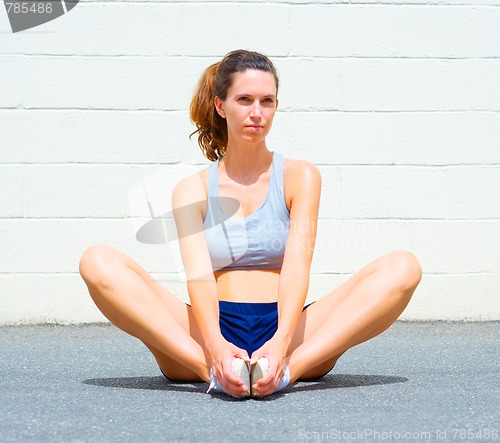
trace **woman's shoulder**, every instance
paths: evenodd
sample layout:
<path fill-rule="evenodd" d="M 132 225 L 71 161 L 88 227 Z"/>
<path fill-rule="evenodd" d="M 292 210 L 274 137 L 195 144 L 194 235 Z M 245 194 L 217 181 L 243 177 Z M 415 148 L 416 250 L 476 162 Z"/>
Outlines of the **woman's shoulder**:
<path fill-rule="evenodd" d="M 284 172 L 285 180 L 289 181 L 294 183 L 306 181 L 316 181 L 321 180 L 321 175 L 319 170 L 316 165 L 307 160 L 299 159 L 294 159 L 284 158 Z"/>
<path fill-rule="evenodd" d="M 207 167 L 195 173 L 188 175 L 177 182 L 174 187 L 172 193 L 172 201 L 175 206 L 198 202 L 206 201 L 208 193 L 208 174 L 209 168 Z"/>
<path fill-rule="evenodd" d="M 305 197 L 310 200 L 315 196 L 319 196 L 321 187 L 321 176 L 318 168 L 312 163 L 306 160 L 290 159 L 285 158 L 284 169 L 284 188 L 285 200 L 289 208 L 291 208 L 295 201 Z"/>

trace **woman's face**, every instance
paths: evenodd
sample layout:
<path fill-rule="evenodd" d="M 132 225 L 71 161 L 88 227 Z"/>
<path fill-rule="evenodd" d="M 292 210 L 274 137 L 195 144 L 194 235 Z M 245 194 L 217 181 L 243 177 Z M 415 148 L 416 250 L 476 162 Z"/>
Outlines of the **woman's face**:
<path fill-rule="evenodd" d="M 272 73 L 260 70 L 249 70 L 233 74 L 233 83 L 228 90 L 226 98 L 223 102 L 216 96 L 215 104 L 219 114 L 226 119 L 228 130 L 228 144 L 243 141 L 249 143 L 259 143 L 263 141 L 271 128 L 278 101 L 276 95 L 277 94 L 275 80 Z"/>

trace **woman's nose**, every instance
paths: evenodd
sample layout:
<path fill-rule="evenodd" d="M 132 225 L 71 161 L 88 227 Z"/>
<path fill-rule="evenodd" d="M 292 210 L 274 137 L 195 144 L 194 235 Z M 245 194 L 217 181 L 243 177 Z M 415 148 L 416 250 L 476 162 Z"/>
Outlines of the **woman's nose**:
<path fill-rule="evenodd" d="M 250 116 L 255 118 L 256 117 L 261 117 L 262 114 L 261 109 L 260 103 L 257 102 L 253 104 L 252 105 L 250 112 Z"/>

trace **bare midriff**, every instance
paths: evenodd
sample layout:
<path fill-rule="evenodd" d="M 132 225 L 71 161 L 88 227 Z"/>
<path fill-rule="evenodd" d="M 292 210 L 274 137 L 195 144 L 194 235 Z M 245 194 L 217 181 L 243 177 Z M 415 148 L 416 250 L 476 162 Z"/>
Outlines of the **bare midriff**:
<path fill-rule="evenodd" d="M 277 301 L 279 274 L 280 276 L 280 269 L 272 270 L 255 270 L 222 270 L 214 272 L 218 288 L 219 300 L 235 302 L 251 302 L 260 303 L 273 302 Z"/>

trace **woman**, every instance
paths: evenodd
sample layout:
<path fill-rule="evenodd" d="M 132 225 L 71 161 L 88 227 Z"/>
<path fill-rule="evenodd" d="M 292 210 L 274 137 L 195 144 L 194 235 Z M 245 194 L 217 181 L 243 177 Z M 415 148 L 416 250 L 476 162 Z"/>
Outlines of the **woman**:
<path fill-rule="evenodd" d="M 210 167 L 181 181 L 175 187 L 172 200 L 191 305 L 184 304 L 126 255 L 108 246 L 94 245 L 86 250 L 80 261 L 80 272 L 96 305 L 113 324 L 142 341 L 151 350 L 164 376 L 177 381 L 204 381 L 234 397 L 270 395 L 293 381 L 318 378 L 328 373 L 346 350 L 383 332 L 397 319 L 408 303 L 421 278 L 421 268 L 416 258 L 407 251 L 393 251 L 371 262 L 337 288 L 316 302 L 304 308 L 315 241 L 321 181 L 318 169 L 307 161 L 286 159 L 267 148 L 266 141 L 278 103 L 278 77 L 272 62 L 262 54 L 240 50 L 229 53 L 203 73 L 191 104 L 191 117 L 197 128 L 198 142 L 205 156 L 213 162 Z"/>

